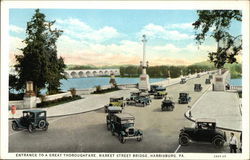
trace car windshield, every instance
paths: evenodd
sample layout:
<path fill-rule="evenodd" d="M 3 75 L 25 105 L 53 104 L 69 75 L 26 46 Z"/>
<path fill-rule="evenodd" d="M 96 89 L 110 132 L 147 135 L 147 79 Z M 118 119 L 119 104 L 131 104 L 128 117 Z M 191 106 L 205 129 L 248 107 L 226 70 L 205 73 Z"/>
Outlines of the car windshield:
<path fill-rule="evenodd" d="M 134 123 L 126 123 L 124 124 L 123 125 L 124 128 L 134 127 Z"/>

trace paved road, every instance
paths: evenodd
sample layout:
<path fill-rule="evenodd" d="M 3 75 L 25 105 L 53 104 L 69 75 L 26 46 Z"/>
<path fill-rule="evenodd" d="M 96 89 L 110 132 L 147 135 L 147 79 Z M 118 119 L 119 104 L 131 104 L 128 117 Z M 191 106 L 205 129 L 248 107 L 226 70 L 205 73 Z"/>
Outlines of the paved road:
<path fill-rule="evenodd" d="M 124 111 L 133 114 L 136 118 L 135 127 L 143 130 L 144 134 L 144 138 L 142 142 L 138 142 L 133 140 L 127 141 L 124 145 L 119 142 L 117 137 L 111 135 L 111 132 L 106 129 L 105 119 L 106 115 L 102 109 L 82 114 L 64 117 L 54 118 L 49 119 L 50 126 L 48 131 L 37 131 L 31 134 L 25 130 L 17 132 L 13 132 L 10 128 L 9 143 L 9 151 L 12 152 L 163 152 L 167 152 L 172 153 L 176 151 L 179 152 L 199 152 L 214 153 L 227 152 L 228 150 L 227 146 L 221 149 L 215 149 L 211 144 L 192 144 L 187 147 L 179 147 L 178 138 L 179 130 L 185 126 L 190 126 L 193 124 L 183 116 L 187 109 L 187 105 L 181 105 L 177 103 L 173 112 L 161 112 L 160 107 L 162 100 L 153 100 L 152 104 L 144 108 L 131 106 L 126 107 Z M 167 88 L 170 96 L 177 102 L 179 92 L 188 92 L 192 98 L 191 105 L 196 101 L 209 86 L 204 84 L 206 76 L 200 78 L 191 80 L 184 84 L 179 84 L 171 86 Z M 193 89 L 194 83 L 201 83 L 203 87 L 203 92 L 194 92 Z"/>

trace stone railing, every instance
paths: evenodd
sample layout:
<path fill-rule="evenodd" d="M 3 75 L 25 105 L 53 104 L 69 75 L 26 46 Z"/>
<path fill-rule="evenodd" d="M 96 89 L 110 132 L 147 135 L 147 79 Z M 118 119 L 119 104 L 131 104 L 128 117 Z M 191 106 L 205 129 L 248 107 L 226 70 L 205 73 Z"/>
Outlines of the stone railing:
<path fill-rule="evenodd" d="M 241 91 L 242 90 L 242 86 L 230 86 L 230 90 L 234 90 Z"/>

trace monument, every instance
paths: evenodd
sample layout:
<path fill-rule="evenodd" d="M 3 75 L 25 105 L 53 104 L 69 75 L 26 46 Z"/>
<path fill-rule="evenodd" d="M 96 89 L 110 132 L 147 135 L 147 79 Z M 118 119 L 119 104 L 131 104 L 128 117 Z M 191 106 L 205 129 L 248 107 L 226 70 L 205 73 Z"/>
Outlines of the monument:
<path fill-rule="evenodd" d="M 36 97 L 35 93 L 33 89 L 33 82 L 31 81 L 27 81 L 26 84 L 26 92 L 23 99 L 24 101 L 24 107 L 22 108 L 35 108 L 36 106 Z"/>
<path fill-rule="evenodd" d="M 147 39 L 146 41 L 146 35 L 141 36 L 144 38 L 142 39 L 143 45 L 143 59 L 141 63 L 140 64 L 142 68 L 142 74 L 140 76 L 139 86 L 139 90 L 144 91 L 149 91 L 150 89 L 149 77 L 146 72 L 146 68 L 148 67 L 148 62 L 146 62 L 146 55 L 145 51 Z"/>

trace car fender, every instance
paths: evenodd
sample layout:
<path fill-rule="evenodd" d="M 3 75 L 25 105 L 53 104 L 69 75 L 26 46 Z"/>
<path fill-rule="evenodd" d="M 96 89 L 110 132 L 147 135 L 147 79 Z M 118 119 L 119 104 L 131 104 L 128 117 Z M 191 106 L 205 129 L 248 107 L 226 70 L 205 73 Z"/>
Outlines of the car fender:
<path fill-rule="evenodd" d="M 122 131 L 119 133 L 123 136 L 126 136 L 126 133 L 123 131 Z"/>
<path fill-rule="evenodd" d="M 221 135 L 218 134 L 214 136 L 211 141 L 212 143 L 216 138 L 220 138 L 224 140 L 226 139 Z"/>
<path fill-rule="evenodd" d="M 179 137 L 183 136 L 187 136 L 190 140 L 190 137 L 187 133 L 186 134 L 182 128 L 180 135 L 179 133 Z"/>
<path fill-rule="evenodd" d="M 12 122 L 12 123 L 16 123 L 18 127 L 21 127 L 20 121 L 19 117 L 18 119 L 14 119 Z"/>

